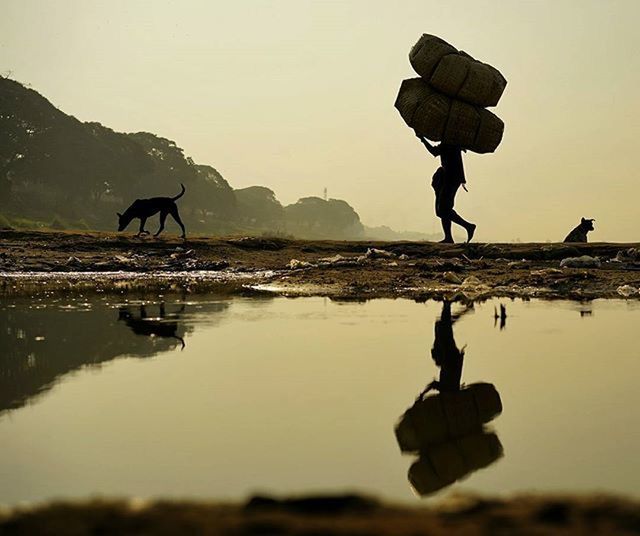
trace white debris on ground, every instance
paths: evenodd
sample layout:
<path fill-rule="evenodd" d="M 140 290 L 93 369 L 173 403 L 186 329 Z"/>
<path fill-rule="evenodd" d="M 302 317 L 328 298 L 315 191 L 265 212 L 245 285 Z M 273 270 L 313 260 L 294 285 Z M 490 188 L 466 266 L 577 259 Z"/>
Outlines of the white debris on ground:
<path fill-rule="evenodd" d="M 539 276 L 543 277 L 547 276 L 563 274 L 564 272 L 561 270 L 557 268 L 543 268 L 545 269 L 534 270 L 530 272 L 531 277 L 532 276 Z"/>
<path fill-rule="evenodd" d="M 291 259 L 289 263 L 287 264 L 287 268 L 292 270 L 299 269 L 310 268 L 315 266 L 315 265 L 309 262 L 296 259 Z"/>
<path fill-rule="evenodd" d="M 630 248 L 618 251 L 616 255 L 612 260 L 612 262 L 629 262 L 640 261 L 640 248 Z"/>
<path fill-rule="evenodd" d="M 370 259 L 384 258 L 387 259 L 396 257 L 396 254 L 392 253 L 385 250 L 373 248 L 368 248 L 364 256 L 365 258 Z"/>
<path fill-rule="evenodd" d="M 601 261 L 596 257 L 585 255 L 578 257 L 570 257 L 563 259 L 560 263 L 560 268 L 599 268 L 601 265 Z"/>
<path fill-rule="evenodd" d="M 622 285 L 617 288 L 617 293 L 624 297 L 628 297 L 640 294 L 640 289 L 627 284 L 623 285 Z"/>
<path fill-rule="evenodd" d="M 339 254 L 329 257 L 323 257 L 314 262 L 302 261 L 298 259 L 291 259 L 287 266 L 288 269 L 292 270 L 318 267 L 322 268 L 352 266 L 366 264 L 373 261 L 385 260 L 389 261 L 386 266 L 395 267 L 399 266 L 396 261 L 391 261 L 391 259 L 408 260 L 409 256 L 404 254 L 399 257 L 395 254 L 382 249 L 368 248 L 365 254 L 358 256 L 354 256 L 346 257 Z"/>

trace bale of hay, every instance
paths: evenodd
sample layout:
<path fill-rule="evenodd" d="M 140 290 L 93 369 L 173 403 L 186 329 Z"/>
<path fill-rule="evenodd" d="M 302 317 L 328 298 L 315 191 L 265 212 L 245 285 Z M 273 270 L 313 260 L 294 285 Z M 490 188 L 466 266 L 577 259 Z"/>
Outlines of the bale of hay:
<path fill-rule="evenodd" d="M 474 58 L 468 54 L 457 49 L 438 37 L 424 33 L 412 48 L 409 55 L 410 63 L 418 74 L 434 88 L 445 95 L 478 106 L 495 106 L 501 98 L 507 83 L 503 75 L 495 68 Z"/>
<path fill-rule="evenodd" d="M 403 80 L 394 105 L 406 123 L 419 134 L 431 140 L 459 146 L 478 153 L 493 153 L 501 141 L 504 131 L 504 124 L 501 119 L 488 110 L 446 96 L 433 89 L 421 78 Z"/>

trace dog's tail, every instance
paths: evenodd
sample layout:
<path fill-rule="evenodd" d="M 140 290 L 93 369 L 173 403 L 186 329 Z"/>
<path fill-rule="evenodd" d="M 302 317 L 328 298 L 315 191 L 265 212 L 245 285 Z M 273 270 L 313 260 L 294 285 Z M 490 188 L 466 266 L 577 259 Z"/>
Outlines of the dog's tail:
<path fill-rule="evenodd" d="M 174 201 L 175 201 L 182 197 L 186 191 L 184 186 L 185 185 L 181 184 L 182 189 L 181 193 L 171 199 Z"/>

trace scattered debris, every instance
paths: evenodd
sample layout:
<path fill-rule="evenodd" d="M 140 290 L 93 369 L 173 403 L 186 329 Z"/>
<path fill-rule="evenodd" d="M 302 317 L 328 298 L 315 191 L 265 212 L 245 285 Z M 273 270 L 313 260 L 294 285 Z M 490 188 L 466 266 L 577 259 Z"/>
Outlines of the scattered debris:
<path fill-rule="evenodd" d="M 365 258 L 372 259 L 384 258 L 386 259 L 390 258 L 394 258 L 397 256 L 393 253 L 385 250 L 373 248 L 368 248 L 364 256 Z"/>
<path fill-rule="evenodd" d="M 560 263 L 560 267 L 563 268 L 567 267 L 572 268 L 599 268 L 601 265 L 601 261 L 596 257 L 586 255 L 578 257 L 570 257 L 563 259 Z"/>
<path fill-rule="evenodd" d="M 355 260 L 350 261 L 345 257 L 339 254 L 329 257 L 325 257 L 318 260 L 318 263 L 324 265 L 334 265 L 339 264 L 345 262 L 343 261 L 355 262 Z"/>
<path fill-rule="evenodd" d="M 533 276 L 545 277 L 555 275 L 563 275 L 564 273 L 563 271 L 557 268 L 543 268 L 545 269 L 535 270 L 530 272 L 530 275 Z"/>
<path fill-rule="evenodd" d="M 470 276 L 466 278 L 465 278 L 461 286 L 464 287 L 473 287 L 478 286 L 482 284 L 479 278 L 475 276 Z"/>
<path fill-rule="evenodd" d="M 633 248 L 633 247 L 626 250 L 622 250 L 618 251 L 616 255 L 612 260 L 614 262 L 621 262 L 640 261 L 640 248 Z"/>
<path fill-rule="evenodd" d="M 446 271 L 459 272 L 464 271 L 464 265 L 460 260 L 456 258 L 452 258 L 445 261 L 437 261 L 435 267 L 438 270 L 442 271 Z"/>
<path fill-rule="evenodd" d="M 287 268 L 292 270 L 299 269 L 310 268 L 315 266 L 311 263 L 306 261 L 302 261 L 297 259 L 291 259 L 289 263 L 287 264 Z"/>
<path fill-rule="evenodd" d="M 74 256 L 70 256 L 72 257 L 69 257 L 65 264 L 68 266 L 73 267 L 82 267 L 85 265 L 84 264 L 81 260 Z"/>
<path fill-rule="evenodd" d="M 619 294 L 624 297 L 628 297 L 633 296 L 637 294 L 640 294 L 640 289 L 634 287 L 628 284 L 618 286 L 617 290 L 618 294 Z"/>
<path fill-rule="evenodd" d="M 406 254 L 402 254 L 397 258 L 400 260 L 409 260 L 410 256 Z"/>
<path fill-rule="evenodd" d="M 454 273 L 450 271 L 448 271 L 443 273 L 443 278 L 448 282 L 455 284 L 462 284 L 462 280 L 459 276 Z"/>
<path fill-rule="evenodd" d="M 286 247 L 286 241 L 279 239 L 272 238 L 272 239 L 263 238 L 246 236 L 244 237 L 227 240 L 227 243 L 245 249 L 251 249 L 277 251 Z"/>

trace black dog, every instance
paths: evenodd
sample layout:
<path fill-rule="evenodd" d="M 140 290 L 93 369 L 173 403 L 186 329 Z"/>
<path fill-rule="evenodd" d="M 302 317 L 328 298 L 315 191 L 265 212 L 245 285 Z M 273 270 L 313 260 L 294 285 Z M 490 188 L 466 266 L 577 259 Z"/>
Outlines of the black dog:
<path fill-rule="evenodd" d="M 186 233 L 185 228 L 180 218 L 177 206 L 175 202 L 185 194 L 185 187 L 181 184 L 182 189 L 181 193 L 172 198 L 166 197 L 159 197 L 147 199 L 138 199 L 132 203 L 123 214 L 117 213 L 119 220 L 118 232 L 125 230 L 132 220 L 136 218 L 140 218 L 140 225 L 138 235 L 150 233 L 144 229 L 146 219 L 160 212 L 160 227 L 154 236 L 158 236 L 164 228 L 166 218 L 169 213 L 182 229 L 182 238 L 186 240 Z"/>
<path fill-rule="evenodd" d="M 594 230 L 594 224 L 593 226 L 594 219 L 587 219 L 582 216 L 580 224 L 573 229 L 567 236 L 564 240 L 564 242 L 587 242 L 587 233 Z"/>

